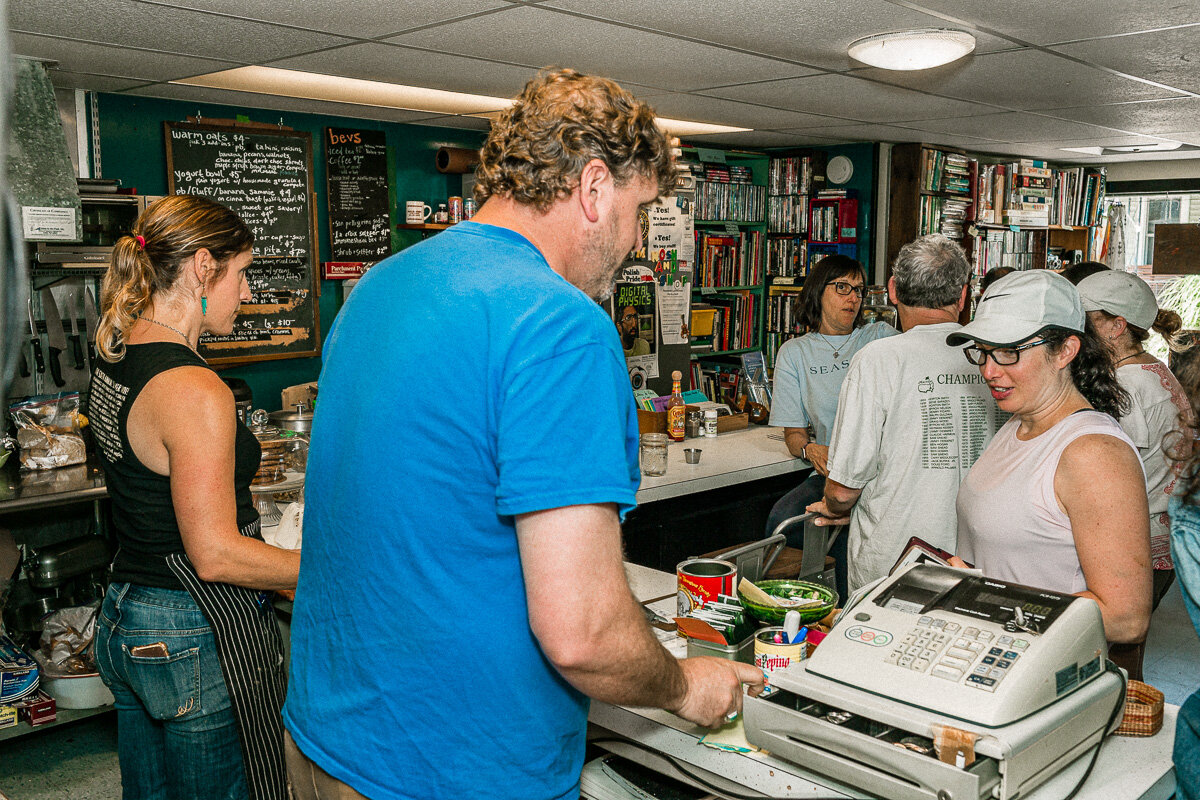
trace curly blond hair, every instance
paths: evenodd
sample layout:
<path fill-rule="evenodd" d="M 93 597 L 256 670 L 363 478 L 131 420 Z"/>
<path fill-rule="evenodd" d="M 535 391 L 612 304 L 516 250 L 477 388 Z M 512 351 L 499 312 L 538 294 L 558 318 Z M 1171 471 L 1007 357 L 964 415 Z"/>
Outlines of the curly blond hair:
<path fill-rule="evenodd" d="M 499 116 L 480 152 L 481 161 L 476 170 L 475 200 L 481 205 L 492 195 L 507 197 L 545 212 L 558 198 L 567 196 L 578 184 L 583 167 L 592 159 L 600 159 L 608 166 L 618 186 L 626 184 L 635 174 L 656 180 L 661 196 L 672 195 L 678 178 L 667 136 L 657 127 L 653 110 L 611 80 L 582 74 L 570 69 L 547 68 L 528 82 L 511 107 Z"/>
<path fill-rule="evenodd" d="M 219 265 L 208 280 L 215 280 L 223 274 L 230 259 L 250 249 L 254 240 L 253 234 L 238 215 L 224 206 L 202 196 L 172 195 L 156 201 L 139 216 L 130 234 L 120 238 L 114 246 L 109 265 L 101 284 L 101 315 L 96 336 L 97 350 L 106 361 L 115 362 L 123 359 L 126 336 L 137 318 L 149 305 L 155 293 L 171 290 L 179 279 L 182 263 L 201 249 L 207 249 Z"/>

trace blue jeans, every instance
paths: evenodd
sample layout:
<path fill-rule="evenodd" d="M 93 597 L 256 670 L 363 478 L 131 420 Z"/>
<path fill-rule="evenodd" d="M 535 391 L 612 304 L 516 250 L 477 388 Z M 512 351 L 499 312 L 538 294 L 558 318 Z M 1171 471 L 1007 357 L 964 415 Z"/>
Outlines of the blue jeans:
<path fill-rule="evenodd" d="M 1200 634 L 1200 505 L 1182 502 L 1180 497 L 1173 497 L 1170 502 L 1171 532 L 1171 551 L 1184 602 L 1194 627 Z M 1178 800 L 1200 800 L 1200 689 L 1189 697 L 1181 707 L 1177 720 L 1174 754 Z"/>
<path fill-rule="evenodd" d="M 216 649 L 214 635 L 206 619 L 188 592 L 114 582 L 109 588 L 98 618 L 95 646 L 97 668 L 114 695 L 118 718 L 118 756 L 121 770 L 124 800 L 245 800 L 247 793 L 239 735 Z M 158 643 L 165 645 L 166 653 L 134 654 L 137 648 Z"/>
<path fill-rule="evenodd" d="M 778 500 L 770 511 L 764 536 L 771 536 L 780 523 L 789 518 L 806 513 L 807 506 L 822 499 L 826 478 L 813 469 L 806 479 Z M 841 531 L 828 553 L 835 559 L 835 582 L 840 598 L 846 598 L 848 578 L 847 563 L 847 531 Z M 788 547 L 803 548 L 803 525 L 793 525 L 786 532 Z"/>

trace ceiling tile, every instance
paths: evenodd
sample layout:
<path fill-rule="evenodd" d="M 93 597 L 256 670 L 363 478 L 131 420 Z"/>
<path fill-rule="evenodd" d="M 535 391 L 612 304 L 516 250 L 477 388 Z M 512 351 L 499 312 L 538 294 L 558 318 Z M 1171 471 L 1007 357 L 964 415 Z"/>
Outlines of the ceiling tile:
<path fill-rule="evenodd" d="M 487 59 L 510 60 L 515 57 L 530 67 L 551 65 L 566 66 L 615 79 L 683 91 L 739 82 L 810 74 L 814 71 L 779 61 L 585 19 L 535 7 L 519 7 L 503 14 L 468 20 L 395 37 L 387 41 Z"/>
<path fill-rule="evenodd" d="M 270 95 L 173 84 L 159 84 L 138 89 L 127 93 L 132 95 L 180 100 L 253 109 L 307 113 L 352 118 L 424 124 L 425 120 L 439 116 L 425 112 L 285 97 Z"/>
<path fill-rule="evenodd" d="M 146 80 L 78 73 L 55 68 L 48 69 L 48 75 L 53 85 L 60 88 L 82 89 L 90 91 L 107 92 L 116 92 L 147 84 Z"/>
<path fill-rule="evenodd" d="M 811 136 L 808 132 L 748 131 L 685 137 L 686 144 L 717 144 L 737 147 L 754 148 L 789 147 L 829 145 L 849 141 L 832 137 Z"/>
<path fill-rule="evenodd" d="M 9 6 L 11 30 L 56 35 L 90 42 L 148 49 L 184 55 L 204 55 L 225 60 L 253 63 L 335 45 L 349 40 L 323 34 L 221 17 L 194 11 L 147 5 L 129 0 L 90 0 L 86 3 L 69 0 L 38 0 L 34 2 L 13 3 Z"/>
<path fill-rule="evenodd" d="M 1193 130 L 1191 131 L 1178 131 L 1162 134 L 1161 138 L 1177 141 L 1187 144 L 1194 145 L 1200 145 L 1200 130 Z"/>
<path fill-rule="evenodd" d="M 1030 50 L 968 57 L 950 65 L 920 72 L 899 72 L 876 69 L 867 70 L 860 74 L 897 85 L 1019 110 L 1035 110 L 1173 97 L 1180 93 L 1155 87 L 1041 51 Z"/>
<path fill-rule="evenodd" d="M 989 139 L 1007 142 L 1029 142 L 1041 140 L 1063 140 L 1070 139 L 1083 140 L 1096 137 L 1111 137 L 1117 134 L 1112 130 L 1071 121 L 1017 112 L 1000 113 L 952 119 L 928 120 L 913 123 L 913 127 L 919 127 L 923 130 Z"/>
<path fill-rule="evenodd" d="M 399 6 L 374 0 L 306 0 L 302 3 L 282 3 L 277 0 L 183 0 L 168 4 L 178 8 L 189 8 L 291 26 L 307 30 L 360 38 L 379 38 L 415 28 L 492 10 L 512 8 L 505 0 L 440 0 L 428 3 L 406 3 Z M 156 1 L 155 5 L 168 5 Z"/>
<path fill-rule="evenodd" d="M 658 114 L 664 117 L 758 129 L 792 129 L 835 124 L 841 119 L 731 101 L 713 97 L 678 93 L 645 98 Z M 642 92 L 637 92 L 638 97 L 643 97 Z"/>
<path fill-rule="evenodd" d="M 536 74 L 535 69 L 377 43 L 364 43 L 273 62 L 271 66 L 361 79 L 420 86 L 442 90 L 501 97 L 512 97 L 519 93 L 526 82 Z"/>
<path fill-rule="evenodd" d="M 871 124 L 853 124 L 810 129 L 804 129 L 804 133 L 815 135 L 826 136 L 847 141 L 857 141 L 906 142 L 917 142 L 926 141 L 928 135 L 921 131 L 894 126 Z"/>
<path fill-rule="evenodd" d="M 890 30 L 945 26 L 939 18 L 882 0 L 808 0 L 802 3 L 781 3 L 776 0 L 745 0 L 735 3 L 707 3 L 699 14 L 695 0 L 658 0 L 650 4 L 642 0 L 550 0 L 544 5 L 750 51 L 792 60 L 825 69 L 842 70 L 861 65 L 847 56 L 846 47 L 854 40 Z M 1012 46 L 1008 41 L 980 33 L 977 38 L 977 52 L 990 52 Z"/>
<path fill-rule="evenodd" d="M 107 78 L 126 78 L 153 81 L 171 80 L 239 66 L 235 63 L 101 45 L 87 44 L 60 38 L 14 33 L 9 37 L 14 54 L 57 61 L 60 69 L 81 75 L 98 74 Z"/>
<path fill-rule="evenodd" d="M 727 98 L 798 111 L 856 119 L 869 122 L 894 122 L 943 116 L 958 116 L 995 111 L 988 107 L 952 99 L 948 99 L 872 82 L 841 74 L 825 74 L 811 77 L 757 83 L 711 90 L 707 93 Z"/>
<path fill-rule="evenodd" d="M 1054 47 L 1055 50 L 1119 72 L 1187 91 L 1200 92 L 1200 24 L 1184 28 L 1080 42 Z"/>
<path fill-rule="evenodd" d="M 1174 130 L 1186 129 L 1200 119 L 1200 98 L 1183 97 L 1164 100 L 1057 109 L 1049 112 L 1055 116 L 1145 134 L 1160 134 Z"/>
<path fill-rule="evenodd" d="M 1197 22 L 1196 9 L 1193 0 L 1068 0 L 1032 4 L 1027 0 L 917 0 L 918 6 L 929 11 L 942 13 L 953 19 L 976 25 L 1035 44 L 1047 44 Z"/>

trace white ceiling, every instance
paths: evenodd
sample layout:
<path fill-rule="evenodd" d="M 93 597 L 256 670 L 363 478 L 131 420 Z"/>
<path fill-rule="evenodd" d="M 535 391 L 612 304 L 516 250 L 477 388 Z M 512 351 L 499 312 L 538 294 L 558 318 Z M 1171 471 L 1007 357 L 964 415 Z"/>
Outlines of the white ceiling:
<path fill-rule="evenodd" d="M 57 62 L 50 75 L 57 86 L 187 100 L 473 128 L 487 124 L 477 119 L 273 97 L 175 85 L 170 81 L 238 66 L 263 65 L 484 95 L 512 97 L 538 68 L 553 64 L 616 78 L 667 117 L 754 128 L 752 132 L 693 137 L 689 141 L 750 147 L 831 144 L 858 141 L 922 141 L 982 152 L 1081 162 L 1199 157 L 1200 151 L 1091 157 L 1064 152 L 1063 147 L 1151 144 L 1164 139 L 1200 146 L 1200 3 L 1195 0 L 726 0 L 428 0 L 423 3 L 370 0 L 29 0 L 8 3 L 14 52 Z M 976 53 L 951 65 L 920 73 L 888 72 L 853 62 L 845 53 L 849 42 L 871 34 L 920 27 L 954 27 L 975 33 Z"/>

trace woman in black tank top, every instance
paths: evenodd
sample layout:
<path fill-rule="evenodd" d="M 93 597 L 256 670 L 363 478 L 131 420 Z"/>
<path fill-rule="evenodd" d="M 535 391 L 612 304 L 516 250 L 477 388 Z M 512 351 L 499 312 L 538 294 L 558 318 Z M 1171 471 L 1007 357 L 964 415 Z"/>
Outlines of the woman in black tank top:
<path fill-rule="evenodd" d="M 118 548 L 111 583 L 100 613 L 95 647 L 99 671 L 117 699 L 120 761 L 125 798 L 285 798 L 287 793 L 280 714 L 284 693 L 282 642 L 267 592 L 295 588 L 300 554 L 264 544 L 248 487 L 261 457 L 256 439 L 237 419 L 232 394 L 196 351 L 201 333 L 230 334 L 241 302 L 251 299 L 245 273 L 251 262 L 252 234 L 236 214 L 206 198 L 182 195 L 156 201 L 136 222 L 132 234 L 118 241 L 102 286 L 97 347 L 101 355 L 90 385 L 88 410 L 110 496 Z"/>

